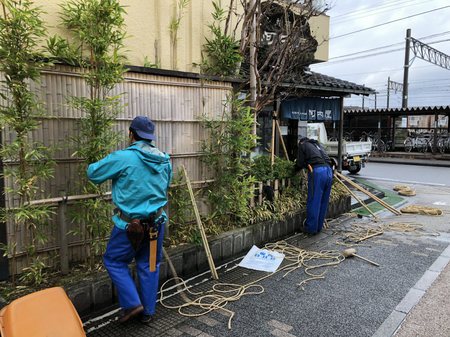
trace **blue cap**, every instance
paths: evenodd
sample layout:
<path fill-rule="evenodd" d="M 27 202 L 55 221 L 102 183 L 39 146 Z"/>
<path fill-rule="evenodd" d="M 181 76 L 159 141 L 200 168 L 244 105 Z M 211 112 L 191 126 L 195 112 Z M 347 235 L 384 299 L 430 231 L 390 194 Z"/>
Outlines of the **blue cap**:
<path fill-rule="evenodd" d="M 144 116 L 136 116 L 131 123 L 130 128 L 134 130 L 139 137 L 146 140 L 155 140 L 156 138 L 154 134 L 155 129 L 155 125 L 148 117 Z"/>

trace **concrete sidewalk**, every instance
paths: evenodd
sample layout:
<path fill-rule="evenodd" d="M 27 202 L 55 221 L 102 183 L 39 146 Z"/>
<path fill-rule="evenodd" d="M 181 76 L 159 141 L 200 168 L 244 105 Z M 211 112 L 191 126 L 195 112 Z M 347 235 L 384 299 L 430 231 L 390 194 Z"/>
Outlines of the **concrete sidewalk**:
<path fill-rule="evenodd" d="M 382 223 L 400 222 L 422 224 L 424 233 L 406 233 L 387 231 L 362 243 L 356 247 L 358 254 L 378 263 L 378 268 L 356 258 L 347 259 L 338 265 L 316 270 L 313 274 L 318 275 L 325 271 L 324 279 L 313 280 L 299 287 L 298 283 L 310 277 L 302 268 L 285 275 L 280 273 L 256 282 L 265 288 L 261 294 L 251 293 L 237 301 L 229 302 L 226 307 L 235 313 L 230 331 L 227 326 L 230 315 L 222 310 L 214 310 L 205 315 L 194 317 L 181 316 L 176 310 L 166 308 L 159 305 L 154 324 L 148 327 L 134 321 L 122 326 L 115 321 L 117 312 L 85 322 L 89 337 L 191 336 L 208 337 L 232 336 L 253 337 L 277 336 L 282 337 L 368 337 L 411 336 L 450 336 L 449 304 L 450 294 L 450 246 L 450 187 L 417 186 L 418 196 L 410 198 L 410 202 L 432 205 L 435 201 L 448 206 L 439 206 L 445 213 L 439 217 L 408 215 L 396 216 L 386 212 L 381 213 Z M 286 239 L 290 244 L 308 251 L 341 251 L 347 247 L 337 244 L 337 240 L 343 240 L 354 226 L 378 226 L 381 222 L 374 222 L 368 218 L 359 219 L 347 215 L 330 221 L 330 227 L 317 236 L 309 237 L 299 234 Z M 220 282 L 244 285 L 259 280 L 265 273 L 237 267 L 238 259 L 219 268 Z M 187 281 L 194 291 L 209 291 L 219 282 L 210 279 L 207 273 Z M 180 296 L 175 294 L 167 300 L 170 305 L 179 305 L 185 303 Z"/>
<path fill-rule="evenodd" d="M 397 337 L 412 337 L 416 336 L 445 337 L 450 336 L 450 264 L 448 264 L 439 275 L 438 275 L 431 273 L 426 277 L 433 278 L 437 276 L 437 278 L 423 296 L 418 304 L 408 314 L 395 335 Z M 450 259 L 450 248 L 449 247 L 441 256 L 443 261 Z"/>

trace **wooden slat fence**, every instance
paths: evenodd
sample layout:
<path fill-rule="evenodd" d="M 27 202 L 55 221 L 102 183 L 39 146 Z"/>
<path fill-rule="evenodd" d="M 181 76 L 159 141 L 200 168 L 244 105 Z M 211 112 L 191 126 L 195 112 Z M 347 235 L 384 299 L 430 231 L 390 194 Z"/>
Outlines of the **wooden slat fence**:
<path fill-rule="evenodd" d="M 127 146 L 128 127 L 132 119 L 138 115 L 146 115 L 156 123 L 157 147 L 171 155 L 174 173 L 180 165 L 184 165 L 193 181 L 201 181 L 213 178 L 201 161 L 201 141 L 207 136 L 201 125 L 201 117 L 220 118 L 224 110 L 224 105 L 232 89 L 232 83 L 187 78 L 127 72 L 123 82 L 113 90 L 112 95 L 121 95 L 121 100 L 124 105 L 123 111 L 118 116 L 115 130 L 123 134 L 123 140 L 117 148 L 123 148 Z M 84 83 L 80 69 L 67 66 L 57 65 L 42 71 L 40 82 L 30 84 L 33 91 L 37 93 L 47 113 L 40 128 L 30 134 L 32 140 L 54 148 L 53 156 L 56 162 L 54 178 L 44 182 L 39 182 L 40 191 L 36 198 L 43 199 L 75 195 L 81 194 L 80 180 L 85 173 L 80 170 L 81 159 L 73 156 L 74 146 L 71 140 L 78 132 L 78 122 L 84 115 L 67 104 L 69 96 L 88 96 L 88 89 Z M 57 213 L 55 214 L 45 233 L 51 240 L 39 249 L 47 254 L 59 254 L 61 239 Z M 84 252 L 81 246 L 81 239 L 77 236 L 67 236 L 67 254 L 70 263 L 82 260 Z M 15 229 L 13 224 L 8 224 L 8 242 L 17 242 L 19 252 L 23 249 L 25 231 L 21 228 Z M 14 139 L 14 134 L 6 128 L 2 134 L 2 143 L 8 143 Z M 10 194 L 6 194 L 6 207 L 14 207 L 19 202 Z M 26 261 L 19 255 L 16 266 L 19 271 L 26 266 Z M 70 218 L 66 217 L 67 231 L 73 229 L 77 225 L 70 222 Z M 12 180 L 6 179 L 5 186 L 12 187 Z M 16 162 L 4 162 L 5 166 L 15 166 Z M 71 206 L 69 205 L 66 213 L 70 213 Z M 0 104 L 6 103 L 0 97 Z"/>

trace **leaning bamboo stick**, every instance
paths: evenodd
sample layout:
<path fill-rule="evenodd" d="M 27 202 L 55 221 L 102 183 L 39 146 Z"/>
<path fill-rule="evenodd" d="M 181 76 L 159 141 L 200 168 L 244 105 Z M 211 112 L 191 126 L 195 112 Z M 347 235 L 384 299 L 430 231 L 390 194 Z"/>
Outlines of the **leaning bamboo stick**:
<path fill-rule="evenodd" d="M 361 186 L 350 179 L 346 177 L 339 173 L 337 173 L 340 178 L 346 181 L 351 185 L 359 190 L 369 196 L 384 207 L 389 210 L 393 213 L 397 215 L 401 215 L 401 213 L 397 210 L 370 192 L 363 188 Z"/>
<path fill-rule="evenodd" d="M 337 173 L 339 176 L 340 177 L 359 190 L 371 197 L 376 201 L 382 205 L 386 208 L 393 211 L 395 213 L 400 213 L 400 212 L 382 200 L 370 192 L 361 187 L 361 186 L 350 179 L 346 177 L 341 174 Z"/>
<path fill-rule="evenodd" d="M 184 173 L 191 200 L 193 206 L 194 212 L 198 226 L 202 239 L 206 254 L 209 265 L 213 279 L 219 279 L 214 263 L 209 246 L 207 239 L 197 206 L 195 198 L 189 178 L 186 170 L 184 166 L 185 165 L 181 165 Z"/>
<path fill-rule="evenodd" d="M 336 176 L 335 175 L 336 180 L 354 197 L 375 219 L 379 219 L 378 218 L 362 200 L 346 185 Z"/>
<path fill-rule="evenodd" d="M 274 164 L 275 158 L 275 124 L 275 119 L 273 119 L 272 122 L 272 130 L 271 147 L 271 166 L 275 165 Z"/>
<path fill-rule="evenodd" d="M 397 215 L 401 215 L 401 212 L 400 212 L 387 203 L 370 192 L 361 187 L 360 185 L 347 178 L 343 176 L 341 176 L 353 186 L 356 188 L 369 196 L 384 207 L 393 213 Z"/>
<path fill-rule="evenodd" d="M 276 124 L 280 139 L 284 152 L 286 159 L 289 160 L 289 156 L 285 144 L 281 130 L 278 120 L 275 120 Z"/>
<path fill-rule="evenodd" d="M 338 172 L 335 172 L 336 175 L 343 180 L 344 180 L 354 187 L 360 191 L 364 193 L 380 204 L 385 208 L 397 215 L 401 215 L 401 212 L 391 206 L 376 196 L 348 178 Z"/>

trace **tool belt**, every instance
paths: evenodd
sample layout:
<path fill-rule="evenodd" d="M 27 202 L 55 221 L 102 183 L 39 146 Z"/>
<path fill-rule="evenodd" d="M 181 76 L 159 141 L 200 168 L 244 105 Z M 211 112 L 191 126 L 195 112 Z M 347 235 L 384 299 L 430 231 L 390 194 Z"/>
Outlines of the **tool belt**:
<path fill-rule="evenodd" d="M 156 271 L 157 242 L 158 236 L 158 229 L 164 220 L 161 216 L 162 214 L 162 208 L 157 211 L 150 214 L 148 218 L 142 219 L 134 219 L 127 217 L 119 210 L 117 213 L 120 218 L 128 223 L 126 228 L 127 236 L 134 250 L 137 251 L 140 247 L 145 238 L 148 237 L 149 241 L 150 250 L 149 261 L 149 267 L 151 272 Z"/>

